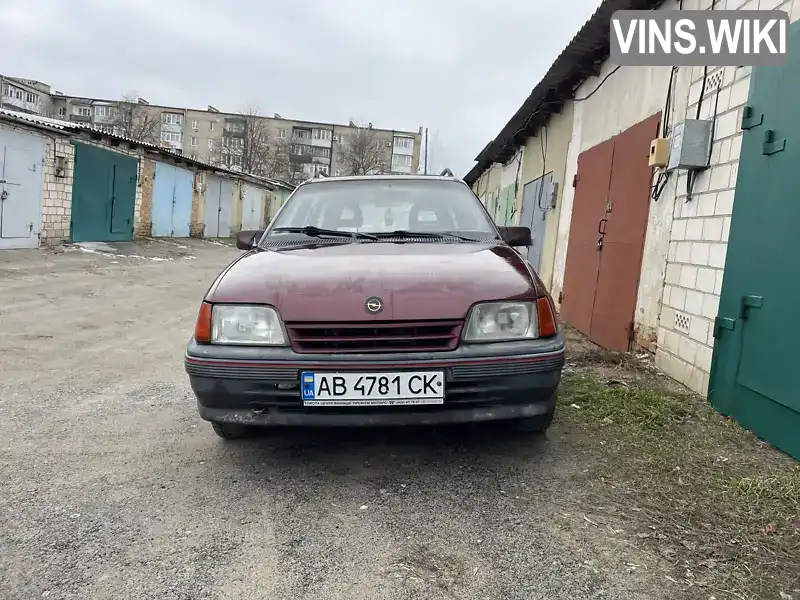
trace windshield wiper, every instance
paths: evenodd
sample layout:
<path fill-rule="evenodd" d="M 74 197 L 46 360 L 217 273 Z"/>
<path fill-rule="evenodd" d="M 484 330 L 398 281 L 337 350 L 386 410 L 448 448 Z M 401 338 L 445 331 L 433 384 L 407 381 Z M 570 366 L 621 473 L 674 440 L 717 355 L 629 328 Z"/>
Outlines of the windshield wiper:
<path fill-rule="evenodd" d="M 416 238 L 443 239 L 453 238 L 464 241 L 475 242 L 478 240 L 471 238 L 448 232 L 428 232 L 420 231 L 396 230 L 391 232 L 383 232 L 372 234 L 377 238 Z"/>
<path fill-rule="evenodd" d="M 370 234 L 358 232 L 349 232 L 330 229 L 319 228 L 314 226 L 306 226 L 302 227 L 279 227 L 272 229 L 270 233 L 275 232 L 282 232 L 303 234 L 310 237 L 341 237 L 359 239 L 378 240 L 377 236 Z"/>

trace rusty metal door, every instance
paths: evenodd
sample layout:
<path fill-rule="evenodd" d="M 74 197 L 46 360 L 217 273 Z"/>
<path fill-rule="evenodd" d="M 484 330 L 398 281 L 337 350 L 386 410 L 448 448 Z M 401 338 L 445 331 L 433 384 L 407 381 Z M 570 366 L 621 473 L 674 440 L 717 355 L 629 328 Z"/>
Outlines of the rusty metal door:
<path fill-rule="evenodd" d="M 600 262 L 600 254 L 597 249 L 599 236 L 598 231 L 599 224 L 606 214 L 606 201 L 609 190 L 614 150 L 614 143 L 612 139 L 592 147 L 579 155 L 575 183 L 575 191 L 565 269 L 564 283 L 561 301 L 561 315 L 564 320 L 586 335 L 590 334 L 593 309 Z"/>
<path fill-rule="evenodd" d="M 652 179 L 652 168 L 647 164 L 651 141 L 658 136 L 661 112 L 633 126 L 615 137 L 609 190 L 605 205 L 605 215 L 598 225 L 600 232 L 598 240 L 600 262 L 591 320 L 590 339 L 602 347 L 610 350 L 627 351 L 633 339 L 635 306 L 637 301 L 643 250 L 649 210 Z"/>

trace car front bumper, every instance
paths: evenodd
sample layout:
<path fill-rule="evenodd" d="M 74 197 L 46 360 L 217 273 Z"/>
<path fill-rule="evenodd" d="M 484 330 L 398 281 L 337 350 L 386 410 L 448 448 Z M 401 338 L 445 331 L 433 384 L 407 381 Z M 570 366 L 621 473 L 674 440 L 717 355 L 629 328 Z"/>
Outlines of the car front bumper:
<path fill-rule="evenodd" d="M 454 351 L 421 353 L 344 355 L 298 354 L 287 348 L 251 348 L 202 345 L 190 340 L 185 357 L 185 368 L 197 399 L 200 416 L 206 420 L 220 423 L 259 426 L 365 426 L 426 425 L 504 420 L 545 415 L 554 409 L 564 361 L 564 339 L 560 334 L 551 339 L 486 345 L 463 345 Z M 303 407 L 299 375 L 303 371 L 351 371 L 359 373 L 441 370 L 446 374 L 444 404 L 415 406 L 338 407 Z"/>

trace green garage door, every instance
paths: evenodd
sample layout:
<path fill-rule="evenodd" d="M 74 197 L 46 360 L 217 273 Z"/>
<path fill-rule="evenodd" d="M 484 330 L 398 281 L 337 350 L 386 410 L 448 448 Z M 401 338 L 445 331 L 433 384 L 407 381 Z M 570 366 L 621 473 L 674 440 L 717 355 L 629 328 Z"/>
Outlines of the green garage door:
<path fill-rule="evenodd" d="M 797 307 L 800 302 L 800 255 L 797 244 L 800 210 L 797 173 L 800 157 L 800 23 L 792 26 L 789 47 L 791 56 L 787 64 L 779 67 L 761 67 L 754 69 L 751 81 L 749 105 L 745 110 L 743 124 L 744 133 L 719 312 L 715 325 L 716 342 L 708 397 L 714 407 L 784 451 L 800 459 L 800 380 L 798 373 L 800 326 Z"/>
<path fill-rule="evenodd" d="M 138 162 L 135 158 L 86 144 L 75 143 L 75 155 L 71 225 L 73 242 L 97 241 L 120 241 L 131 240 L 133 236 L 133 224 Z"/>

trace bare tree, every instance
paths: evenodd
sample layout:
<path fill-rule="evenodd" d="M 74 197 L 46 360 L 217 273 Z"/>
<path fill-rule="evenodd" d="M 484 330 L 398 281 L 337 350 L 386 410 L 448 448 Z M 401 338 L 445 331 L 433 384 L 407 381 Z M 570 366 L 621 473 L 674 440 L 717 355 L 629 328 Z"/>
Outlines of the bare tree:
<path fill-rule="evenodd" d="M 354 133 L 349 134 L 339 153 L 339 162 L 347 175 L 364 175 L 388 172 L 388 164 L 387 155 L 382 143 L 375 130 L 363 127 L 357 127 Z"/>
<path fill-rule="evenodd" d="M 298 179 L 298 175 L 294 158 L 292 144 L 286 138 L 277 138 L 270 146 L 269 157 L 265 176 L 290 182 L 296 183 Z"/>
<path fill-rule="evenodd" d="M 270 137 L 267 119 L 263 117 L 257 107 L 247 107 L 242 113 L 245 117 L 244 143 L 242 161 L 243 171 L 257 175 L 265 176 L 269 162 L 270 152 Z"/>
<path fill-rule="evenodd" d="M 226 122 L 221 145 L 219 141 L 212 150 L 212 162 L 229 169 L 238 170 L 260 176 L 269 176 L 268 172 L 270 168 L 272 151 L 270 141 L 270 137 L 267 119 L 261 115 L 258 107 L 247 107 L 240 112 L 241 119 L 230 119 Z"/>
<path fill-rule="evenodd" d="M 160 137 L 160 119 L 157 113 L 147 105 L 139 102 L 136 94 L 125 94 L 118 103 L 116 113 L 111 122 L 116 133 L 136 141 L 153 144 L 158 144 Z"/>

